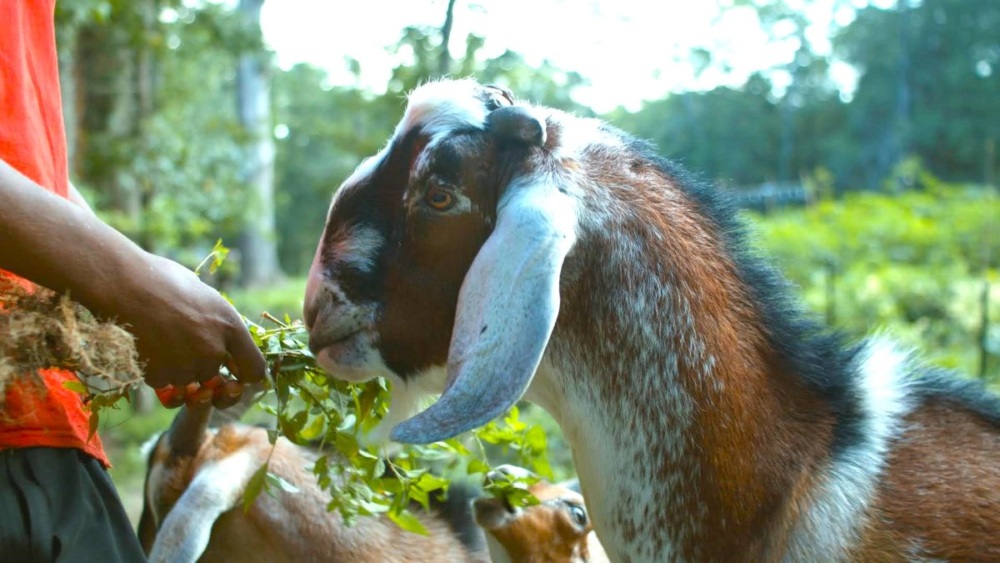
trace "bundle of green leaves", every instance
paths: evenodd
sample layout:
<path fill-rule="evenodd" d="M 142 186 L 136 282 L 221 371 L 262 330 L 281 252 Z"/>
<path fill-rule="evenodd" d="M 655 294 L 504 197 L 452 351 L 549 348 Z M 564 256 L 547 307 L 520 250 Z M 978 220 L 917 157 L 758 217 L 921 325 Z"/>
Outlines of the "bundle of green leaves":
<path fill-rule="evenodd" d="M 271 432 L 272 443 L 282 436 L 295 443 L 315 447 L 321 454 L 313 469 L 320 487 L 330 492 L 329 510 L 338 510 L 347 523 L 358 517 L 383 513 L 403 528 L 415 532 L 424 532 L 422 525 L 412 512 L 416 505 L 428 509 L 431 495 L 445 495 L 452 479 L 488 473 L 491 469 L 486 443 L 542 476 L 551 478 L 552 474 L 547 458 L 546 436 L 542 428 L 521 422 L 516 406 L 504 417 L 463 436 L 427 445 L 395 445 L 391 455 L 384 446 L 365 446 L 360 436 L 376 427 L 390 408 L 389 384 L 381 379 L 355 385 L 337 379 L 320 369 L 306 344 L 306 331 L 301 322 L 264 315 L 269 327 L 247 322 L 251 333 L 268 361 L 271 375 L 270 388 L 276 399 L 273 403 L 261 401 L 260 406 L 278 420 L 277 430 Z M 526 479 L 490 481 L 486 490 L 516 507 L 538 502 L 523 489 Z M 266 463 L 253 478 L 244 498 L 245 506 L 249 506 L 257 495 L 274 485 L 290 490 L 288 485 L 268 473 Z"/>

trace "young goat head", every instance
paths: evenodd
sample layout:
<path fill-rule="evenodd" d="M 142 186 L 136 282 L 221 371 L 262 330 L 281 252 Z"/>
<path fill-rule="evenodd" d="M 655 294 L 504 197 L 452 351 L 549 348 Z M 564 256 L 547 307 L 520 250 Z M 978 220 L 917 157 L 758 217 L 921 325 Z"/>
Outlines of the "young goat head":
<path fill-rule="evenodd" d="M 735 215 L 716 192 L 698 185 L 646 146 L 601 122 L 514 102 L 506 92 L 465 80 L 429 83 L 412 92 L 403 118 L 385 149 L 360 165 L 334 196 L 307 285 L 304 315 L 319 362 L 337 377 L 356 380 L 386 375 L 392 380 L 393 403 L 386 425 L 399 442 L 427 442 L 451 437 L 500 415 L 523 396 L 550 411 L 569 441 L 596 531 L 612 560 L 807 561 L 1000 558 L 1000 403 L 979 386 L 921 368 L 884 341 L 867 341 L 851 347 L 803 315 L 782 279 L 748 250 Z M 421 395 L 444 391 L 439 401 L 412 417 Z"/>
<path fill-rule="evenodd" d="M 609 561 L 593 530 L 582 495 L 567 486 L 538 481 L 527 488 L 539 500 L 540 504 L 517 509 L 505 501 L 491 496 L 483 496 L 473 501 L 473 511 L 476 523 L 485 530 L 492 563 L 514 562 L 533 563 L 565 563 L 604 562 Z M 499 473 L 515 476 L 529 474 L 524 469 L 512 466 L 501 466 L 487 476 L 486 481 L 505 478 Z"/>

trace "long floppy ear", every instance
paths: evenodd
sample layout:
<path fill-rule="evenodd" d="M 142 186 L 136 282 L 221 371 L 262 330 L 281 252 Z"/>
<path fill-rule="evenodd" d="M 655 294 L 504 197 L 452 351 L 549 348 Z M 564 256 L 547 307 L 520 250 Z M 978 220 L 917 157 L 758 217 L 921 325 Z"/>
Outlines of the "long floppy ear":
<path fill-rule="evenodd" d="M 540 175 L 521 179 L 511 184 L 499 203 L 496 227 L 475 258 L 462 284 L 449 352 L 447 382 L 441 398 L 426 410 L 393 428 L 391 439 L 408 443 L 427 443 L 447 439 L 484 424 L 504 413 L 519 400 L 528 387 L 544 353 L 559 312 L 559 279 L 565 257 L 576 241 L 577 216 L 575 200 L 557 185 L 552 175 Z"/>

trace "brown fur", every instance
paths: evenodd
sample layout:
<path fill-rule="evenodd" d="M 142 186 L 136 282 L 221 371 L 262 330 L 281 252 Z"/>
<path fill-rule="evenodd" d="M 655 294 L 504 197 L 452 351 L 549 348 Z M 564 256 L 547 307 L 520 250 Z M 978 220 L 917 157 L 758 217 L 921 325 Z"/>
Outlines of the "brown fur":
<path fill-rule="evenodd" d="M 285 479 L 299 489 L 298 494 L 275 490 L 273 494 L 261 493 L 248 512 L 244 512 L 242 504 L 224 513 L 214 524 L 209 544 L 199 562 L 260 561 L 347 561 L 351 562 L 488 561 L 483 551 L 472 552 L 460 542 L 448 524 L 434 514 L 415 510 L 430 535 L 424 536 L 405 531 L 384 517 L 361 517 L 352 527 L 345 526 L 338 512 L 326 512 L 329 495 L 317 487 L 315 477 L 309 469 L 316 457 L 311 451 L 279 438 L 272 451 L 265 429 L 238 424 L 229 424 L 220 428 L 216 434 L 208 433 L 194 458 L 172 459 L 164 438 L 160 439 L 152 458 L 151 468 L 160 467 L 164 474 L 153 483 L 147 482 L 146 500 L 157 503 L 156 511 L 164 518 L 189 485 L 201 466 L 239 452 L 251 452 L 262 464 L 270 455 L 269 471 Z M 139 534 L 146 552 L 151 550 L 157 527 L 152 517 L 153 506 L 146 506 Z"/>
<path fill-rule="evenodd" d="M 924 406 L 912 412 L 906 419 L 907 428 L 888 457 L 888 468 L 873 510 L 872 521 L 856 560 L 910 560 L 919 558 L 958 561 L 981 561 L 1000 560 L 1000 432 L 976 414 L 933 399 Z"/>
<path fill-rule="evenodd" d="M 845 556 L 873 561 L 928 557 L 954 558 L 992 556 L 1000 534 L 1000 465 L 995 461 L 1000 430 L 960 404 L 917 396 L 898 436 L 880 426 L 871 444 L 864 433 L 904 410 L 869 411 L 862 371 L 881 367 L 861 364 L 858 351 L 823 333 L 785 300 L 778 278 L 742 255 L 744 242 L 730 237 L 727 211 L 715 208 L 671 168 L 602 126 L 555 111 L 539 110 L 547 115 L 547 143 L 541 148 L 498 142 L 488 130 L 457 129 L 425 154 L 433 165 L 416 171 L 409 151 L 387 152 L 387 165 L 367 178 L 371 185 L 340 200 L 331 213 L 326 232 L 364 216 L 382 215 L 387 242 L 380 258 L 385 269 L 363 280 L 381 288 L 371 299 L 381 307 L 377 346 L 389 368 L 404 379 L 427 367 L 446 364 L 458 292 L 471 263 L 494 225 L 498 196 L 512 177 L 544 178 L 576 205 L 576 245 L 561 264 L 559 316 L 546 348 L 545 398 L 573 445 L 575 460 L 606 546 L 616 559 L 661 560 L 668 551 L 679 559 L 705 561 L 779 561 L 795 546 L 809 559 L 838 558 L 841 553 L 815 553 L 816 546 L 850 550 L 852 533 L 861 533 L 860 544 Z M 472 202 L 473 213 L 442 216 L 418 204 L 434 174 L 444 177 Z M 828 542 L 815 519 L 818 504 L 843 516 Z M 353 277 L 326 269 L 322 277 L 347 290 L 359 285 Z M 826 478 L 831 467 L 848 475 L 830 485 Z M 868 463 L 865 467 L 841 465 L 846 452 L 859 455 L 849 463 Z M 836 499 L 837 495 L 868 495 L 874 481 L 875 497 Z M 436 167 L 444 145 L 453 155 Z M 614 448 L 594 440 L 614 440 Z M 593 138 L 567 138 L 571 132 Z M 887 369 L 914 370 L 902 364 Z"/>
<path fill-rule="evenodd" d="M 530 486 L 529 490 L 542 504 L 523 508 L 502 525 L 492 527 L 481 520 L 479 515 L 499 510 L 506 510 L 498 498 L 478 498 L 474 505 L 480 525 L 502 545 L 511 561 L 527 563 L 546 563 L 597 562 L 607 561 L 607 556 L 593 532 L 593 526 L 590 521 L 582 528 L 573 522 L 565 502 L 584 508 L 583 497 L 571 489 L 541 481 Z"/>

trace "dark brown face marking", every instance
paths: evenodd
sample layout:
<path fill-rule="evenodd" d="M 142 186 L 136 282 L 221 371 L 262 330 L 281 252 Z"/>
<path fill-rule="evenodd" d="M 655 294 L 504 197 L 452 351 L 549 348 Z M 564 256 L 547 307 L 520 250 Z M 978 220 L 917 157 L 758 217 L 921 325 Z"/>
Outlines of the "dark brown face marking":
<path fill-rule="evenodd" d="M 386 365 L 402 376 L 446 361 L 461 284 L 478 251 L 491 232 L 495 220 L 497 200 L 501 186 L 492 170 L 495 161 L 492 143 L 485 133 L 453 136 L 434 147 L 402 203 L 405 208 L 405 233 L 399 233 L 386 256 L 385 307 L 377 325 L 381 339 L 379 347 Z M 425 197 L 428 189 L 449 191 L 458 202 L 451 211 L 441 212 L 429 205 Z"/>
<path fill-rule="evenodd" d="M 374 304 L 378 312 L 375 325 L 378 336 L 376 345 L 387 367 L 402 378 L 446 362 L 459 291 L 465 275 L 495 222 L 498 197 L 510 176 L 507 150 L 500 151 L 490 134 L 480 131 L 457 132 L 428 147 L 428 138 L 419 131 L 412 131 L 393 144 L 384 161 L 359 185 L 348 188 L 332 209 L 322 243 L 327 252 L 322 258 L 325 277 L 336 283 L 351 302 Z M 375 229 L 384 239 L 373 260 L 373 267 L 364 271 L 342 261 L 332 250 L 338 247 L 337 236 L 348 236 L 359 227 Z M 447 209 L 435 209 L 427 195 L 429 190 L 446 194 L 454 201 Z"/>

